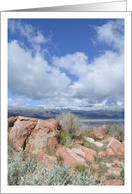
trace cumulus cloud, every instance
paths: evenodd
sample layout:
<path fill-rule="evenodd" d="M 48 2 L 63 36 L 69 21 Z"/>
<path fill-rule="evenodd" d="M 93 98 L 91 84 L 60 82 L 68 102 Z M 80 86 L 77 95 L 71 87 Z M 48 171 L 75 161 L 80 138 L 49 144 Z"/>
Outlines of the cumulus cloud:
<path fill-rule="evenodd" d="M 111 21 L 110 21 L 101 26 L 96 26 L 95 28 L 97 32 L 97 39 L 101 42 L 103 42 L 113 47 L 114 48 L 118 49 L 120 51 L 125 50 L 123 49 L 124 47 L 124 20 L 122 19 L 117 19 L 119 20 Z"/>
<path fill-rule="evenodd" d="M 52 63 L 58 67 L 64 68 L 71 73 L 74 74 L 79 77 L 79 80 L 75 82 L 71 85 L 69 87 L 69 94 L 72 98 L 79 99 L 87 99 L 87 102 L 91 103 L 95 103 L 105 101 L 103 100 L 107 99 L 107 103 L 111 103 L 111 102 L 119 100 L 123 100 L 124 88 L 124 72 L 123 55 L 121 55 L 121 56 L 116 53 L 110 51 L 106 51 L 105 53 L 97 58 L 95 58 L 92 64 L 89 64 L 87 60 L 88 57 L 83 53 L 76 53 L 72 55 L 65 55 L 67 56 L 61 58 L 55 57 L 53 58 L 54 62 Z M 74 56 L 78 56 L 78 54 L 80 58 L 76 57 Z"/>
<path fill-rule="evenodd" d="M 8 106 L 15 106 L 26 105 L 26 101 L 25 103 L 24 99 L 18 98 L 14 99 L 10 98 L 8 98 Z"/>
<path fill-rule="evenodd" d="M 67 77 L 65 73 L 60 71 L 59 68 L 57 68 L 49 66 L 46 60 L 44 60 L 42 54 L 38 53 L 36 54 L 34 58 L 33 59 L 30 53 L 31 52 L 26 51 L 22 48 L 20 47 L 19 43 L 15 40 L 8 44 L 8 84 L 9 88 L 13 95 L 18 96 L 23 96 L 27 98 L 31 98 L 34 100 L 44 99 L 49 97 L 54 96 L 54 97 L 61 94 L 60 93 L 65 91 L 70 83 L 70 79 L 68 78 Z"/>
<path fill-rule="evenodd" d="M 123 20 L 117 20 L 115 21 L 109 22 L 101 26 L 96 26 L 95 29 L 97 33 L 97 40 L 113 47 L 117 49 L 117 51 L 107 50 L 102 54 L 101 53 L 99 57 L 95 57 L 91 63 L 88 62 L 88 57 L 85 53 L 77 52 L 73 54 L 68 54 L 65 56 L 59 58 L 55 56 L 53 58 L 53 64 L 57 67 L 59 67 L 78 77 L 78 81 L 75 81 L 69 88 L 68 92 L 72 99 L 85 99 L 85 105 L 92 104 L 97 103 L 95 104 L 100 104 L 104 106 L 103 102 L 110 105 L 116 104 L 121 105 L 124 100 L 124 55 L 123 51 L 124 45 L 123 32 L 122 27 L 123 29 Z"/>
<path fill-rule="evenodd" d="M 107 50 L 98 56 L 93 58 L 93 62 L 89 63 L 87 54 L 80 52 L 76 52 L 72 54 L 67 54 L 61 57 L 55 56 L 52 57 L 52 65 L 49 65 L 41 51 L 41 44 L 45 44 L 48 40 L 42 33 L 40 30 L 36 32 L 32 25 L 23 24 L 20 22 L 16 23 L 13 19 L 9 23 L 9 27 L 12 33 L 20 32 L 22 37 L 23 36 L 27 38 L 28 42 L 32 44 L 32 47 L 36 52 L 33 58 L 32 53 L 30 49 L 25 49 L 24 43 L 14 40 L 8 43 L 8 85 L 10 90 L 13 95 L 18 97 L 16 101 L 9 99 L 9 104 L 17 104 L 18 98 L 20 104 L 25 102 L 20 101 L 19 97 L 22 96 L 25 98 L 35 100 L 39 100 L 43 99 L 47 105 L 56 106 L 86 106 L 96 108 L 108 107 L 108 105 L 115 105 L 122 106 L 124 101 L 124 55 L 123 51 L 124 46 L 123 31 L 123 21 L 121 20 L 110 21 L 102 26 L 93 27 L 97 33 L 97 37 L 96 41 L 100 43 L 104 43 L 112 47 L 115 50 Z M 78 78 L 72 82 L 71 81 L 68 73 Z M 97 43 L 91 38 L 92 41 L 95 47 Z"/>

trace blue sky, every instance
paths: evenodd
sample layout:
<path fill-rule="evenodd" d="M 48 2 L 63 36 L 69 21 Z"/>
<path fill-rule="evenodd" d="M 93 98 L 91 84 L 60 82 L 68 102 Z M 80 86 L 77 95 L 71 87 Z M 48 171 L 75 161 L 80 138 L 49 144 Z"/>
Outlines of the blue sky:
<path fill-rule="evenodd" d="M 113 106 L 122 107 L 124 106 L 124 20 L 120 19 L 9 19 L 8 22 L 8 106 L 31 105 L 63 106 L 68 107 L 72 106 L 87 107 L 108 108 Z"/>

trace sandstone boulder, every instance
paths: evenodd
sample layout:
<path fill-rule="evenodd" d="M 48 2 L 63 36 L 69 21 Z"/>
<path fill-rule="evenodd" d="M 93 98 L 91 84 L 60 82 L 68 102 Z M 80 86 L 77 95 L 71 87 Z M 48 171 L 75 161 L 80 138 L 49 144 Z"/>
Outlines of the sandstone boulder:
<path fill-rule="evenodd" d="M 53 149 L 57 148 L 58 145 L 56 141 L 60 140 L 59 139 L 58 128 L 59 130 L 59 125 L 55 119 L 45 120 L 47 121 L 41 120 L 39 119 L 35 127 L 32 131 L 31 135 L 26 139 L 26 146 L 27 148 L 26 153 L 34 153 L 34 154 L 38 153 L 48 146 L 49 146 L 49 140 L 52 139 L 52 147 L 51 149 Z M 53 141 L 52 137 L 56 138 L 56 140 L 54 139 Z"/>
<path fill-rule="evenodd" d="M 82 156 L 85 157 L 85 153 L 80 149 L 76 148 L 72 148 L 71 151 L 73 151 L 73 152 Z"/>
<path fill-rule="evenodd" d="M 124 145 L 123 147 L 122 142 L 121 144 L 118 140 L 114 139 L 111 141 L 110 142 L 107 147 L 108 147 L 107 151 L 106 152 L 108 156 L 112 155 L 116 156 L 119 155 L 123 155 L 124 153 Z"/>
<path fill-rule="evenodd" d="M 36 125 L 37 121 L 37 119 L 25 117 L 19 116 L 16 119 L 16 121 L 14 125 L 10 131 L 9 135 L 9 139 L 12 140 L 13 140 L 13 146 L 14 146 L 16 150 L 16 152 L 19 147 L 24 147 L 25 141 L 29 135 L 30 135 L 32 130 L 33 130 Z"/>
<path fill-rule="evenodd" d="M 44 160 L 45 162 L 45 166 L 46 164 L 49 168 L 52 164 L 53 166 L 56 162 L 57 165 L 57 157 L 53 156 L 50 156 L 46 154 L 46 153 L 42 151 L 42 153 L 41 151 L 37 158 L 37 165 L 41 167 L 42 167 Z"/>
<path fill-rule="evenodd" d="M 97 155 L 96 151 L 93 150 L 89 148 L 87 148 L 78 144 L 77 143 L 74 147 L 74 148 L 78 148 L 82 150 L 85 154 L 85 158 L 90 161 L 93 162 L 94 162 L 94 157 L 97 157 Z"/>
<path fill-rule="evenodd" d="M 52 152 L 56 150 L 57 149 L 59 149 L 57 148 L 61 145 L 59 145 L 57 140 L 56 137 L 52 137 L 50 138 L 47 139 L 47 144 L 50 148 L 50 152 L 51 150 Z"/>
<path fill-rule="evenodd" d="M 16 150 L 20 147 L 24 148 L 25 150 L 25 146 L 27 148 L 26 153 L 34 153 L 34 154 L 38 153 L 48 146 L 50 146 L 50 142 L 52 144 L 51 148 L 52 150 L 57 148 L 58 145 L 57 142 L 59 139 L 59 135 L 58 130 L 61 128 L 55 119 L 46 120 L 46 121 L 38 119 L 27 117 L 18 116 L 16 119 L 15 123 L 11 130 L 9 134 L 9 139 L 13 140 L 13 146 L 14 146 Z"/>
<path fill-rule="evenodd" d="M 8 119 L 8 124 L 11 128 L 14 124 L 15 122 L 15 117 L 11 117 L 9 118 Z"/>
<path fill-rule="evenodd" d="M 104 134 L 108 133 L 108 130 L 106 125 L 105 124 L 100 127 L 93 130 L 95 131 L 90 133 L 92 134 L 90 135 L 94 135 L 97 139 L 101 140 L 105 140 L 104 139 L 103 133 Z"/>
<path fill-rule="evenodd" d="M 56 154 L 57 156 L 61 156 L 62 158 L 63 163 L 68 167 L 69 165 L 71 169 L 72 168 L 76 166 L 77 165 L 81 164 L 87 166 L 85 167 L 90 167 L 86 164 L 84 159 L 80 157 L 71 150 L 65 147 L 59 147 L 57 150 Z"/>

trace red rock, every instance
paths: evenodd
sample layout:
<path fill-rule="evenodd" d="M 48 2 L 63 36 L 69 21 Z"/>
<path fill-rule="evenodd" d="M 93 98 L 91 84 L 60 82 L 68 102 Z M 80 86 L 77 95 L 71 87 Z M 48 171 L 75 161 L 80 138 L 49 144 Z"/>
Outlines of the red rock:
<path fill-rule="evenodd" d="M 94 162 L 94 157 L 97 157 L 97 155 L 96 151 L 93 150 L 89 148 L 87 148 L 78 144 L 77 143 L 74 147 L 74 148 L 78 148 L 82 150 L 85 154 L 85 158 L 90 161 L 93 162 Z"/>
<path fill-rule="evenodd" d="M 76 144 L 83 145 L 84 145 L 83 141 L 78 140 L 77 139 Z"/>
<path fill-rule="evenodd" d="M 46 120 L 46 121 L 38 119 L 27 117 L 18 116 L 14 125 L 11 130 L 9 135 L 9 139 L 13 140 L 13 144 L 16 150 L 20 147 L 27 148 L 26 153 L 38 153 L 48 146 L 49 144 L 48 140 L 54 137 L 57 139 L 52 139 L 51 144 L 52 144 L 51 149 L 53 149 L 57 148 L 57 143 L 55 142 L 59 140 L 59 136 L 58 129 L 60 129 L 60 127 L 56 120 L 54 119 Z"/>
<path fill-rule="evenodd" d="M 121 165 L 121 162 L 117 160 L 115 160 L 114 163 L 119 166 Z"/>
<path fill-rule="evenodd" d="M 10 132 L 9 137 L 10 140 L 13 140 L 13 144 L 16 150 L 20 147 L 23 147 L 26 139 L 28 137 L 35 126 L 37 122 L 37 119 L 36 119 L 25 117 L 18 116 L 16 121 Z"/>
<path fill-rule="evenodd" d="M 55 164 L 56 163 L 57 165 L 57 157 L 53 156 L 50 156 L 46 154 L 46 153 L 42 151 L 42 153 L 41 151 L 37 158 L 37 166 L 38 164 L 41 168 L 42 167 L 44 159 L 45 157 L 45 165 L 48 165 L 50 168 L 50 166 Z"/>
<path fill-rule="evenodd" d="M 75 148 L 70 149 L 77 154 L 81 155 L 81 156 L 85 157 L 85 154 L 81 149 Z"/>
<path fill-rule="evenodd" d="M 47 143 L 49 147 L 50 145 L 50 151 L 54 152 L 52 151 L 54 151 L 60 146 L 57 141 L 56 137 L 51 137 L 50 139 L 49 137 L 47 141 L 49 142 Z"/>
<path fill-rule="evenodd" d="M 113 137 L 109 137 L 105 140 L 107 140 L 107 142 L 109 142 L 113 140 L 114 139 L 116 138 Z"/>
<path fill-rule="evenodd" d="M 38 153 L 44 149 L 48 146 L 49 146 L 49 144 L 48 140 L 54 137 L 56 140 L 55 139 L 51 141 L 52 143 L 51 149 L 53 149 L 57 148 L 58 144 L 57 146 L 56 139 L 57 141 L 59 140 L 59 136 L 58 131 L 59 125 L 57 125 L 57 120 L 55 123 L 55 119 L 50 119 L 51 123 L 47 119 L 46 121 L 42 120 L 39 119 L 35 127 L 32 131 L 31 135 L 27 138 L 26 142 L 26 146 L 27 148 L 26 153 Z"/>
<path fill-rule="evenodd" d="M 96 129 L 93 130 L 95 131 L 90 134 L 93 134 L 97 139 L 101 140 L 104 140 L 104 138 L 103 134 L 108 133 L 108 130 L 106 125 L 105 124 L 100 127 Z"/>
<path fill-rule="evenodd" d="M 72 151 L 69 149 L 65 147 L 59 147 L 57 150 L 56 154 L 57 156 L 61 156 L 63 159 L 63 163 L 67 166 L 71 165 L 70 166 L 70 168 L 72 168 L 77 165 L 81 164 L 87 166 L 85 167 L 89 167 L 85 162 L 85 160 L 84 159 L 80 157 Z"/>
<path fill-rule="evenodd" d="M 105 157 L 106 156 L 106 152 L 104 151 L 102 151 L 98 154 L 102 157 Z"/>
<path fill-rule="evenodd" d="M 119 155 L 123 155 L 124 153 L 124 147 L 118 140 L 114 139 L 108 144 L 107 148 L 108 147 L 107 151 L 106 152 L 108 156 L 112 155 L 116 156 Z"/>
<path fill-rule="evenodd" d="M 123 140 L 122 144 L 124 147 L 125 142 Z"/>
<path fill-rule="evenodd" d="M 15 117 L 11 117 L 9 118 L 8 119 L 8 124 L 9 126 L 13 126 L 15 122 Z"/>
<path fill-rule="evenodd" d="M 105 124 L 103 125 L 97 129 L 100 130 L 101 133 L 104 134 L 108 133 L 108 130 L 106 125 Z"/>
<path fill-rule="evenodd" d="M 120 172 L 121 168 L 117 167 L 113 167 L 108 169 L 108 173 L 112 174 L 113 173 L 116 175 L 120 175 Z"/>
<path fill-rule="evenodd" d="M 112 185 L 123 185 L 123 181 L 116 179 L 109 179 L 106 183 L 106 184 L 114 186 Z"/>

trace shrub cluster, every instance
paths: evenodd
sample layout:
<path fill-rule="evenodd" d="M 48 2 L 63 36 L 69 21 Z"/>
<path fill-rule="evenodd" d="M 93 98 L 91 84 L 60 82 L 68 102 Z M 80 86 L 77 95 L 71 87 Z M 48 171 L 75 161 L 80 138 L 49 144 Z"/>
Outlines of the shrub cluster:
<path fill-rule="evenodd" d="M 115 137 L 118 141 L 123 142 L 124 140 L 124 132 L 125 128 L 124 130 L 124 125 L 120 124 L 122 125 L 119 126 L 115 124 L 116 125 L 110 126 L 111 125 L 107 126 L 110 134 Z"/>
<path fill-rule="evenodd" d="M 19 153 L 19 157 L 14 157 L 13 154 L 13 150 L 9 145 L 8 147 L 8 185 L 37 185 L 35 186 L 44 185 L 96 185 L 96 180 L 93 176 L 89 176 L 85 174 L 82 174 L 82 172 L 78 172 L 71 170 L 63 164 L 64 165 L 59 165 L 57 164 L 53 165 L 49 168 L 48 169 L 46 165 L 44 160 L 43 167 L 41 168 L 30 159 L 30 156 L 26 161 L 22 161 L 21 158 L 23 156 L 24 152 L 21 148 Z M 101 185 L 104 183 L 100 183 Z"/>
<path fill-rule="evenodd" d="M 63 113 L 57 116 L 56 119 L 61 126 L 62 130 L 66 131 L 72 135 L 70 136 L 74 136 L 75 132 L 83 127 L 83 124 L 80 118 L 70 113 L 71 112 L 65 113 L 63 111 Z"/>

